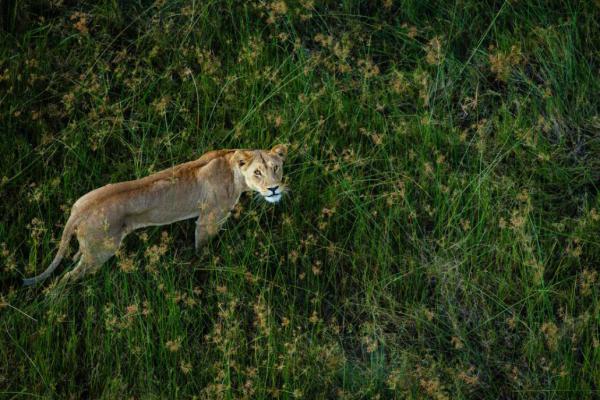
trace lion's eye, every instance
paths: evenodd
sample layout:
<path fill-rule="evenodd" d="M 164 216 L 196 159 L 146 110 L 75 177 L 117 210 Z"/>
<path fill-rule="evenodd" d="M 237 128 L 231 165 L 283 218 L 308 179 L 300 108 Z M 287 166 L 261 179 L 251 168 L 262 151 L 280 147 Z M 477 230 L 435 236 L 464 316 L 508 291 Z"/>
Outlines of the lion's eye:
<path fill-rule="evenodd" d="M 257 170 L 254 171 L 254 174 L 257 176 L 262 176 L 262 175 L 261 171 L 257 169 Z"/>
<path fill-rule="evenodd" d="M 276 164 L 274 167 L 274 172 L 277 172 L 279 168 L 278 164 L 277 166 Z"/>

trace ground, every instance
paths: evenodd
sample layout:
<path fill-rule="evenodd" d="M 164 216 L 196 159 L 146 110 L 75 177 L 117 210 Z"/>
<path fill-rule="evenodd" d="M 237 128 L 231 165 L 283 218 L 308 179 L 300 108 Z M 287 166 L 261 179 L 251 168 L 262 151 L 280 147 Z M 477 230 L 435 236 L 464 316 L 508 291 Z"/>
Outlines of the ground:
<path fill-rule="evenodd" d="M 7 1 L 0 7 L 0 397 L 112 398 L 427 398 L 438 399 L 593 398 L 600 389 L 600 314 L 598 265 L 600 261 L 600 44 L 599 1 L 312 1 Z M 277 206 L 251 195 L 245 196 L 220 234 L 199 253 L 194 253 L 194 221 L 137 231 L 99 273 L 58 291 L 53 289 L 57 278 L 74 265 L 69 257 L 43 286 L 24 289 L 19 280 L 45 270 L 53 257 L 71 205 L 83 194 L 106 183 L 134 179 L 221 148 L 268 148 L 277 143 L 291 144 L 284 171 L 291 190 Z"/>

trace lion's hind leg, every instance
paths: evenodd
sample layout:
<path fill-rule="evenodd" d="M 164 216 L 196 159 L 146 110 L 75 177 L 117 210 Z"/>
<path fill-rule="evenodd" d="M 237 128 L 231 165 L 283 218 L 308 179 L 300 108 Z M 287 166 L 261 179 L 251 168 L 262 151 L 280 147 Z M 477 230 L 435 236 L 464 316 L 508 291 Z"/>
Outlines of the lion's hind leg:
<path fill-rule="evenodd" d="M 126 232 L 117 229 L 107 232 L 104 230 L 83 229 L 78 232 L 79 250 L 79 260 L 74 268 L 63 276 L 60 281 L 60 285 L 69 282 L 76 281 L 88 274 L 97 272 L 103 264 L 113 256 L 117 251 Z"/>
<path fill-rule="evenodd" d="M 59 285 L 63 285 L 70 281 L 75 281 L 81 278 L 85 273 L 88 268 L 88 264 L 84 262 L 84 258 L 80 258 L 79 262 L 76 265 L 72 270 L 65 273 L 60 280 Z"/>
<path fill-rule="evenodd" d="M 82 253 L 81 257 L 75 267 L 61 278 L 60 284 L 77 281 L 86 275 L 96 273 L 101 268 L 104 263 L 114 255 L 114 253 L 102 252 L 93 255 L 93 256 L 88 253 Z"/>

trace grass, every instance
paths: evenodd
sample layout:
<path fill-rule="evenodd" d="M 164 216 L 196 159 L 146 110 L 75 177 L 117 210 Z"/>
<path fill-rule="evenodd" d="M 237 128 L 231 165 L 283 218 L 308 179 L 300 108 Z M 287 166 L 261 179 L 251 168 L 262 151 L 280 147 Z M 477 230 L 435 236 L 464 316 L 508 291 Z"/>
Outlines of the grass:
<path fill-rule="evenodd" d="M 600 99 L 600 7 L 592 1 L 393 1 L 371 2 L 193 1 L 79 2 L 11 0 L 1 5 L 0 72 L 0 332 L 0 393 L 3 398 L 383 398 L 597 398 L 600 379 L 599 231 L 600 227 Z M 248 195 L 222 232 L 197 255 L 193 249 L 193 220 L 136 232 L 127 239 L 123 251 L 99 272 L 53 296 L 50 282 L 38 288 L 23 288 L 19 280 L 44 270 L 53 257 L 71 204 L 85 193 L 106 183 L 138 178 L 218 148 L 267 148 L 282 142 L 292 145 L 284 171 L 292 191 L 275 207 Z M 52 280 L 73 265 L 67 259 Z"/>

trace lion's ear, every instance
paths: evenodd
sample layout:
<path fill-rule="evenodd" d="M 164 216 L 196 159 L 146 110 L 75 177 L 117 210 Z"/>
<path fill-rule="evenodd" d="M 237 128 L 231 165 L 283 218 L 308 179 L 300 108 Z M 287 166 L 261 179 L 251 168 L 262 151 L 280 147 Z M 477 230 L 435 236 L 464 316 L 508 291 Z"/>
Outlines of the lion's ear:
<path fill-rule="evenodd" d="M 287 145 L 282 144 L 278 144 L 273 147 L 270 151 L 270 153 L 275 154 L 281 158 L 283 160 L 285 159 L 287 155 L 288 149 Z"/>
<path fill-rule="evenodd" d="M 251 163 L 253 159 L 253 155 L 251 152 L 242 150 L 236 150 L 233 156 L 234 163 L 239 167 L 241 168 L 246 167 Z"/>

